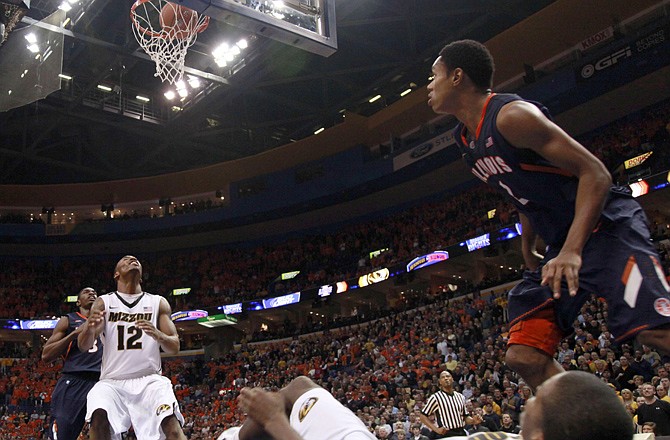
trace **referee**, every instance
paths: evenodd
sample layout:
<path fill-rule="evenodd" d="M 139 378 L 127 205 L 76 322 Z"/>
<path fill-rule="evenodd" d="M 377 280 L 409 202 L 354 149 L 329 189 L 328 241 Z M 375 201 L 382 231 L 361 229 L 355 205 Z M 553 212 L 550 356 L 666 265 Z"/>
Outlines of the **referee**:
<path fill-rule="evenodd" d="M 421 422 L 429 428 L 432 432 L 426 434 L 431 439 L 456 436 L 463 436 L 467 435 L 464 426 L 472 421 L 467 412 L 465 405 L 466 398 L 460 393 L 453 390 L 453 386 L 454 380 L 450 372 L 446 370 L 441 372 L 438 381 L 440 390 L 429 397 L 419 415 Z M 436 424 L 431 421 L 430 416 L 435 414 L 435 418 Z"/>

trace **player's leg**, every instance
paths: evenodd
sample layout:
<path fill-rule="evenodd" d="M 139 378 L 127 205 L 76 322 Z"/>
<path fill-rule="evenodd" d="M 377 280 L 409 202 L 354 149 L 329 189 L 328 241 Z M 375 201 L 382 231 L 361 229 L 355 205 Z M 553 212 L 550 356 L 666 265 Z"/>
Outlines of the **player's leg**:
<path fill-rule="evenodd" d="M 91 440 L 107 440 L 109 439 L 120 440 L 122 433 L 127 431 L 131 427 L 128 407 L 124 404 L 123 400 L 124 390 L 116 384 L 123 381 L 109 381 L 103 380 L 96 383 L 87 395 L 86 412 L 86 420 L 90 422 L 90 436 Z"/>
<path fill-rule="evenodd" d="M 59 440 L 77 440 L 84 426 L 86 409 L 85 406 L 80 408 L 78 413 L 72 412 L 68 417 L 62 414 L 54 418 L 51 428 L 51 438 Z"/>
<path fill-rule="evenodd" d="M 92 414 L 90 422 L 90 440 L 111 440 L 111 429 L 106 410 L 100 409 L 96 409 Z"/>
<path fill-rule="evenodd" d="M 666 325 L 665 325 L 649 330 L 644 330 L 638 334 L 637 339 L 640 343 L 654 348 L 661 351 L 666 354 L 670 354 L 670 326 Z"/>
<path fill-rule="evenodd" d="M 563 368 L 553 359 L 560 340 L 573 330 L 573 324 L 589 294 L 580 289 L 576 297 L 568 296 L 567 287 L 563 286 L 564 293 L 559 300 L 554 300 L 551 288 L 541 284 L 543 263 L 556 256 L 560 249 L 547 249 L 544 262 L 534 271 L 526 271 L 523 276 L 523 280 L 511 290 L 508 296 L 508 308 L 510 320 L 509 338 L 505 361 L 507 365 L 520 375 L 529 386 L 534 389 L 551 376 L 563 372 Z"/>
<path fill-rule="evenodd" d="M 650 239 L 645 217 L 638 205 L 631 205 L 632 215 L 609 223 L 592 236 L 585 251 L 584 261 L 593 260 L 602 263 L 593 274 L 579 274 L 589 282 L 596 284 L 596 289 L 608 301 L 608 328 L 619 343 L 635 337 L 638 341 L 666 353 L 670 353 L 670 299 L 669 288 L 655 249 Z"/>
<path fill-rule="evenodd" d="M 161 439 L 174 440 L 186 440 L 182 427 L 184 419 L 180 411 L 176 397 L 173 391 L 172 384 L 168 378 L 157 374 L 153 374 L 140 378 L 127 380 L 126 386 L 132 391 L 132 397 L 129 394 L 128 407 L 133 427 L 138 439 L 147 440 L 157 440 Z"/>
<path fill-rule="evenodd" d="M 553 307 L 539 311 L 528 318 L 515 323 L 510 329 L 510 337 L 505 358 L 506 364 L 524 379 L 527 384 L 534 390 L 548 378 L 564 371 L 560 364 L 552 357 L 564 333 L 555 324 Z"/>
<path fill-rule="evenodd" d="M 50 429 L 50 438 L 61 440 L 77 440 L 85 423 L 87 394 L 91 389 L 95 382 L 88 380 L 82 379 L 74 375 L 70 375 L 64 374 L 59 381 L 52 396 L 53 420 Z"/>
<path fill-rule="evenodd" d="M 170 415 L 162 420 L 160 425 L 166 440 L 186 440 L 185 434 L 183 432 L 181 425 L 179 421 L 175 415 Z"/>

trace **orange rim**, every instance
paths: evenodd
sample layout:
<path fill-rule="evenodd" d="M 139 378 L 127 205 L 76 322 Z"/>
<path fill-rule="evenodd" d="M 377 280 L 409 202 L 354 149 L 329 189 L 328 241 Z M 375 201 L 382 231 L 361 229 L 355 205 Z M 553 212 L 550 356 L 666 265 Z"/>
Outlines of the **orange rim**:
<path fill-rule="evenodd" d="M 150 29 L 145 28 L 140 24 L 136 18 L 137 15 L 135 11 L 137 7 L 145 3 L 151 2 L 153 0 L 136 0 L 131 7 L 130 17 L 135 27 L 141 32 L 149 37 L 166 39 L 171 37 L 170 32 L 156 32 Z M 200 33 L 207 29 L 209 22 L 210 18 L 209 16 L 205 16 L 204 22 L 195 29 L 195 33 Z M 193 10 L 194 13 L 200 15 L 198 12 Z M 179 32 L 187 32 L 185 31 L 176 31 Z M 182 6 L 180 7 L 187 8 Z"/>

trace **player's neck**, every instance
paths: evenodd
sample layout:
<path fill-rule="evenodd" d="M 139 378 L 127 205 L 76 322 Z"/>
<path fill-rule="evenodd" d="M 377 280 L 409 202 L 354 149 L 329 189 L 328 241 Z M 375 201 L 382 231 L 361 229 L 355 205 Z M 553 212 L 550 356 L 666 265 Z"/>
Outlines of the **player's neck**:
<path fill-rule="evenodd" d="M 142 293 L 142 288 L 140 282 L 136 278 L 128 279 L 122 279 L 120 278 L 117 282 L 117 291 L 121 293 L 130 294 L 138 294 Z"/>
<path fill-rule="evenodd" d="M 457 119 L 462 122 L 465 126 L 469 135 L 474 137 L 476 134 L 477 128 L 483 116 L 483 111 L 491 93 L 472 92 L 463 98 L 463 103 L 461 112 L 457 115 Z"/>

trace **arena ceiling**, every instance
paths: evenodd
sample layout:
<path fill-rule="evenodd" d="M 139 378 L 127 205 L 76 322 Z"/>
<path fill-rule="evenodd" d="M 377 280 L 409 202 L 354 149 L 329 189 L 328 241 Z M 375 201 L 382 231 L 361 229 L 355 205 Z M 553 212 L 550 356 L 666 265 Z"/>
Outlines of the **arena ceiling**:
<path fill-rule="evenodd" d="M 312 135 L 316 129 L 339 123 L 344 109 L 367 116 L 400 98 L 401 91 L 426 87 L 431 63 L 444 43 L 459 38 L 487 40 L 548 5 L 552 0 L 512 0 L 504 2 L 488 0 L 336 0 L 338 51 L 326 58 L 262 37 L 253 37 L 238 71 L 223 82 L 209 81 L 206 76 L 224 77 L 209 54 L 222 38 L 247 37 L 241 30 L 216 21 L 199 38 L 187 60 L 187 66 L 205 75 L 198 96 L 177 105 L 165 100 L 166 85 L 153 76 L 154 66 L 135 42 L 129 16 L 131 0 L 79 0 L 76 22 L 65 31 L 62 72 L 72 79 L 62 79 L 61 88 L 44 99 L 1 113 L 0 162 L 2 169 L 0 184 L 38 184 L 104 181 L 162 174 L 245 157 Z M 30 11 L 17 30 L 56 11 L 63 0 L 32 0 Z M 113 92 L 102 92 L 96 86 L 107 83 Z M 378 93 L 385 97 L 371 104 L 368 99 Z M 135 98 L 140 95 L 151 99 L 144 105 Z"/>

